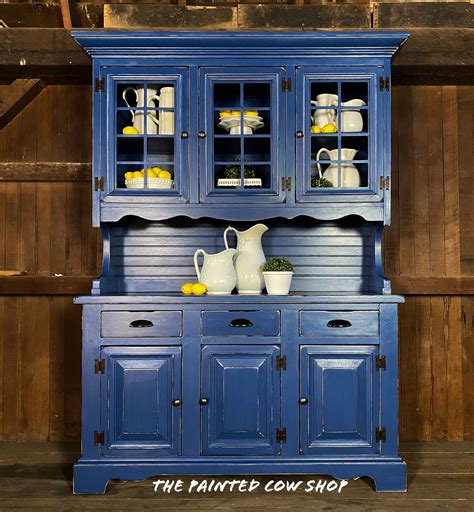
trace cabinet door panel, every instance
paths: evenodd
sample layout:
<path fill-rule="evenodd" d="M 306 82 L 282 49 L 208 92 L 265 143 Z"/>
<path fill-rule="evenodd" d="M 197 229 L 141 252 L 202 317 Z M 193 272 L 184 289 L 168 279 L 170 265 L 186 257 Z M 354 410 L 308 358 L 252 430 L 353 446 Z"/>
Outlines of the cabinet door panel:
<path fill-rule="evenodd" d="M 115 455 L 132 455 L 132 451 L 144 456 L 180 454 L 180 429 L 181 407 L 173 407 L 172 400 L 181 398 L 181 347 L 109 347 L 102 350 L 106 368 L 102 390 L 102 418 L 105 435 L 104 454 Z"/>
<path fill-rule="evenodd" d="M 382 68 L 343 68 L 339 71 L 301 67 L 297 73 L 297 129 L 303 133 L 304 137 L 297 138 L 296 148 L 297 158 L 297 202 L 329 202 L 348 201 L 353 202 L 382 201 L 383 193 L 380 189 L 380 177 L 384 175 L 384 145 L 390 142 L 383 137 L 383 98 L 388 97 L 387 93 L 379 91 L 378 84 L 382 74 Z M 357 213 L 357 204 L 354 204 L 354 213 Z"/>
<path fill-rule="evenodd" d="M 280 421 L 280 380 L 279 373 L 276 369 L 276 358 L 279 353 L 279 346 L 207 346 L 202 349 L 202 397 L 208 398 L 208 404 L 201 407 L 202 432 L 202 453 L 209 455 L 268 455 L 277 453 L 280 447 L 276 442 L 276 430 Z"/>
<path fill-rule="evenodd" d="M 285 136 L 286 96 L 282 91 L 282 84 L 287 72 L 282 68 L 241 68 L 201 68 L 200 73 L 200 116 L 199 123 L 201 135 L 199 149 L 201 202 L 211 203 L 247 203 L 282 202 L 285 198 L 285 192 L 282 188 L 281 180 L 285 175 L 285 149 L 282 141 Z"/>
<path fill-rule="evenodd" d="M 375 368 L 376 347 L 366 346 L 353 347 L 336 346 L 330 347 L 302 346 L 300 353 L 301 375 L 300 388 L 301 396 L 308 399 L 307 404 L 300 407 L 300 440 L 301 450 L 306 454 L 367 453 L 375 453 L 378 446 L 375 442 L 375 431 L 378 415 L 378 394 L 379 384 L 378 373 Z"/>
<path fill-rule="evenodd" d="M 103 123 L 107 141 L 106 150 L 102 147 L 97 149 L 99 156 L 103 161 L 101 167 L 105 180 L 102 201 L 109 203 L 170 203 L 183 202 L 189 200 L 188 153 L 188 137 L 181 137 L 182 132 L 189 132 L 188 68 L 157 68 L 152 69 L 104 68 L 105 88 L 103 105 L 101 114 L 107 122 Z M 140 179 L 137 173 L 142 170 L 147 170 Z"/>

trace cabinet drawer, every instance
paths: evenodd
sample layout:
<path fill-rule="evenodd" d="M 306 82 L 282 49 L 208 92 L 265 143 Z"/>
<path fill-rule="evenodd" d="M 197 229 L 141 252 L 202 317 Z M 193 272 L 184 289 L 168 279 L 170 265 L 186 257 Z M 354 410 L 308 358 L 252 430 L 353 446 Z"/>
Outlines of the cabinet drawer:
<path fill-rule="evenodd" d="M 101 335 L 105 338 L 121 337 L 130 338 L 155 337 L 178 337 L 182 335 L 182 311 L 111 311 L 102 313 L 101 324 Z"/>
<path fill-rule="evenodd" d="M 203 336 L 279 336 L 280 332 L 280 310 L 267 310 L 265 311 L 203 311 L 201 317 L 201 328 Z"/>
<path fill-rule="evenodd" d="M 305 337 L 345 337 L 349 336 L 372 337 L 377 337 L 379 334 L 379 315 L 378 311 L 300 311 L 299 320 L 299 335 Z"/>

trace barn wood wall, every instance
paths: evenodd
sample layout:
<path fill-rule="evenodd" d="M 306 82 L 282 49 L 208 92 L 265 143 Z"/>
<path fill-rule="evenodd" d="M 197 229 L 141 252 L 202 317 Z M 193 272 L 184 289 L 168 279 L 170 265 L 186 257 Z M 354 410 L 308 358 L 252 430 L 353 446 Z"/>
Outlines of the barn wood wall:
<path fill-rule="evenodd" d="M 472 276 L 474 272 L 473 121 L 474 86 L 400 86 L 393 89 L 393 180 L 393 220 L 385 235 L 385 266 L 387 275 L 419 278 Z M 0 353 L 3 366 L 0 379 L 0 440 L 50 440 L 78 439 L 80 426 L 80 308 L 73 305 L 71 295 L 9 296 L 0 297 Z M 472 335 L 474 296 L 411 295 L 400 309 L 400 437 L 405 440 L 474 440 L 474 347 Z M 94 276 L 100 271 L 100 237 L 98 231 L 91 228 L 90 183 L 77 182 L 0 182 L 0 268 L 25 270 L 34 275 L 49 276 L 56 273 L 72 276 Z M 86 86 L 49 86 L 0 133 L 0 161 L 55 162 L 90 162 L 90 88 Z"/>

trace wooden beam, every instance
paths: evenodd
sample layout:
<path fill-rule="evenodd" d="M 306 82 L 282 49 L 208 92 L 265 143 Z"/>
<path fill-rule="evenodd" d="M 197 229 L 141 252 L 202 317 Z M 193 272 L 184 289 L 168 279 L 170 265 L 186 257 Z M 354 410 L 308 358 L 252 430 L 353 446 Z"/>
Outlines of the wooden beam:
<path fill-rule="evenodd" d="M 89 294 L 92 286 L 92 277 L 88 276 L 63 276 L 59 277 L 49 276 L 34 276 L 4 277 L 0 277 L 0 295 L 72 295 Z"/>
<path fill-rule="evenodd" d="M 45 86 L 44 82 L 39 79 L 16 79 L 11 84 L 0 86 L 0 129 L 3 128 L 22 110 L 38 95 Z"/>
<path fill-rule="evenodd" d="M 91 171 L 92 167 L 91 163 L 52 162 L 0 162 L 0 182 L 29 182 L 46 181 L 50 182 L 91 181 Z"/>
<path fill-rule="evenodd" d="M 71 12 L 70 1 L 68 0 L 60 0 L 61 13 L 62 17 L 63 23 L 64 28 L 71 29 L 73 25 L 72 22 Z"/>
<path fill-rule="evenodd" d="M 474 295 L 474 277 L 469 276 L 457 277 L 422 277 L 401 276 L 392 278 L 392 285 L 393 293 L 397 294 L 406 295 Z"/>

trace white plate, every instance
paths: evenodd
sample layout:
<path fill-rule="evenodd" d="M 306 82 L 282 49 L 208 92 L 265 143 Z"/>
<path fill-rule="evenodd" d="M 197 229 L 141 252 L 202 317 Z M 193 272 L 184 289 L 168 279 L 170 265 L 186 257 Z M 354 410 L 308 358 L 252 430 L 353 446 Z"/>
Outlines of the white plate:
<path fill-rule="evenodd" d="M 223 118 L 221 117 L 217 127 L 219 127 L 230 131 L 232 128 L 236 128 L 241 126 L 241 116 L 228 116 Z M 264 126 L 263 118 L 259 116 L 252 116 L 244 115 L 244 127 L 248 127 L 252 130 L 258 129 Z"/>

